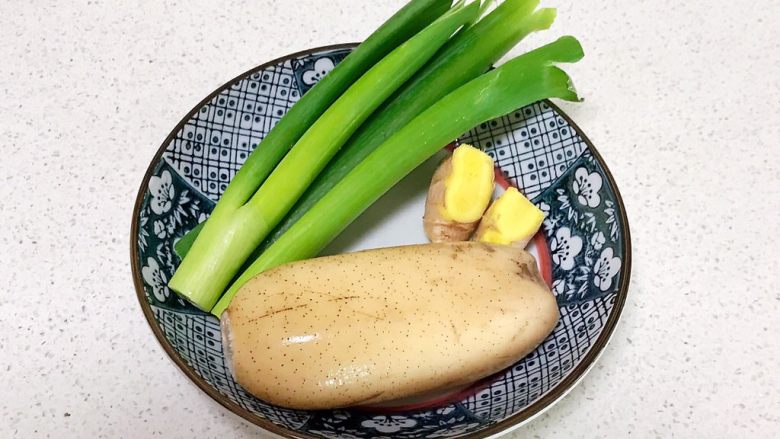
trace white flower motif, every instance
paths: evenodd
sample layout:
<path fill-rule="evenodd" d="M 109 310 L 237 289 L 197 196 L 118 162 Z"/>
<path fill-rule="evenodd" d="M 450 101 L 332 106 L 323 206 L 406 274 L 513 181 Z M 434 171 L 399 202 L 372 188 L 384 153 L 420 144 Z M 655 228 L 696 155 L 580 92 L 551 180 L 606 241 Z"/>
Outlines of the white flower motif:
<path fill-rule="evenodd" d="M 307 432 L 323 436 L 324 437 L 332 439 L 362 439 L 361 437 L 348 433 L 344 432 L 340 432 L 320 430 L 310 430 Z"/>
<path fill-rule="evenodd" d="M 335 66 L 333 62 L 330 58 L 319 58 L 315 63 L 312 69 L 304 72 L 302 77 L 304 84 L 311 86 L 315 84 L 319 81 L 328 73 L 333 70 Z"/>
<path fill-rule="evenodd" d="M 582 167 L 575 170 L 575 180 L 572 185 L 572 188 L 580 204 L 595 208 L 601 203 L 601 199 L 599 193 L 603 183 L 602 177 L 599 173 L 595 172 L 589 174 L 586 168 Z"/>
<path fill-rule="evenodd" d="M 154 297 L 160 302 L 164 302 L 170 295 L 170 291 L 167 285 L 168 281 L 165 275 L 162 271 L 157 261 L 151 257 L 147 259 L 147 265 L 142 268 L 142 276 L 144 280 L 152 289 Z"/>
<path fill-rule="evenodd" d="M 169 211 L 172 206 L 175 194 L 175 190 L 172 183 L 172 178 L 170 172 L 166 170 L 159 176 L 151 176 L 149 183 L 149 188 L 152 198 L 150 202 L 151 209 L 156 215 L 161 215 Z"/>
<path fill-rule="evenodd" d="M 622 265 L 620 257 L 614 257 L 614 252 L 612 248 L 607 248 L 602 251 L 601 255 L 594 265 L 594 280 L 593 278 L 594 285 L 602 291 L 606 291 L 611 287 L 614 278 L 620 270 Z"/>
<path fill-rule="evenodd" d="M 175 221 L 169 220 L 167 221 L 158 219 L 153 223 L 155 235 L 161 239 L 164 239 L 170 236 L 172 236 L 175 230 Z"/>
<path fill-rule="evenodd" d="M 606 242 L 606 238 L 604 234 L 600 231 L 599 231 L 593 235 L 590 241 L 591 244 L 595 250 L 601 250 Z"/>
<path fill-rule="evenodd" d="M 436 410 L 436 414 L 441 415 L 447 415 L 452 412 L 456 410 L 456 406 L 448 406 Z"/>
<path fill-rule="evenodd" d="M 538 207 L 545 215 L 545 217 L 548 217 L 550 213 L 551 209 L 550 205 L 547 203 L 543 201 L 541 201 Z"/>
<path fill-rule="evenodd" d="M 581 252 L 583 245 L 582 237 L 576 236 L 572 236 L 571 231 L 567 226 L 559 229 L 550 244 L 551 248 L 553 261 L 557 264 L 564 270 L 568 271 L 575 267 L 575 257 Z"/>
<path fill-rule="evenodd" d="M 553 292 L 556 297 L 563 295 L 565 291 L 566 287 L 566 283 L 565 279 L 558 279 L 553 282 L 553 289 L 552 287 Z"/>
<path fill-rule="evenodd" d="M 452 437 L 461 435 L 467 432 L 480 425 L 479 423 L 471 423 L 467 424 L 461 424 L 449 429 L 439 430 L 425 437 L 429 438 Z"/>
<path fill-rule="evenodd" d="M 406 428 L 416 427 L 417 421 L 403 416 L 376 416 L 371 419 L 363 421 L 361 424 L 363 427 L 372 428 L 381 433 L 394 433 Z"/>

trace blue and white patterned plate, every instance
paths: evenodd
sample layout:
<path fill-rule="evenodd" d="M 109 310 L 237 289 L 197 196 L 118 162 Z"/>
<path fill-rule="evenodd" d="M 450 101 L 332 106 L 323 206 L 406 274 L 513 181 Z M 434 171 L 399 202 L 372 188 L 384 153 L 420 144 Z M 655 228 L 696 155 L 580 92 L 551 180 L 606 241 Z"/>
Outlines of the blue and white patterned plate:
<path fill-rule="evenodd" d="M 516 185 L 548 215 L 542 230 L 533 243 L 544 275 L 558 299 L 562 318 L 552 334 L 532 353 L 517 364 L 454 395 L 407 406 L 387 408 L 370 407 L 329 411 L 297 411 L 274 406 L 248 395 L 231 377 L 224 362 L 218 320 L 187 305 L 168 289 L 167 283 L 180 261 L 172 244 L 198 223 L 204 221 L 232 177 L 255 146 L 287 110 L 328 71 L 348 54 L 353 44 L 316 49 L 281 58 L 247 72 L 214 92 L 187 115 L 163 143 L 142 181 L 132 219 L 132 269 L 140 304 L 159 342 L 182 371 L 217 402 L 255 424 L 288 438 L 392 438 L 488 437 L 520 425 L 558 400 L 586 373 L 608 341 L 620 315 L 626 297 L 630 272 L 630 245 L 628 225 L 618 190 L 602 159 L 578 128 L 561 111 L 548 102 L 539 102 L 477 127 L 460 139 L 485 149 L 495 160 L 504 185 Z M 425 192 L 435 162 L 429 162 L 402 182 L 331 245 L 330 253 L 369 247 L 410 244 L 424 241 L 420 220 Z"/>

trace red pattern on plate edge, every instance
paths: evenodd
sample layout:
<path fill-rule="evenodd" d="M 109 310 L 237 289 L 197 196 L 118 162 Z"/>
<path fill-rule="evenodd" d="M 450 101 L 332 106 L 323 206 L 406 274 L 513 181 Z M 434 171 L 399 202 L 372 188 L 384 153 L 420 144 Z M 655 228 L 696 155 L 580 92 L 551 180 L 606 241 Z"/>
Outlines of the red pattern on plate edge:
<path fill-rule="evenodd" d="M 453 404 L 475 395 L 489 386 L 503 375 L 504 370 L 474 383 L 467 388 L 451 394 L 418 403 L 396 406 L 357 406 L 352 408 L 362 411 L 372 413 L 397 413 L 434 408 L 444 405 Z M 545 234 L 541 230 L 532 238 L 538 253 L 538 262 L 541 274 L 548 287 L 552 289 L 552 268 L 550 250 Z M 505 190 L 511 187 L 518 187 L 507 180 L 500 168 L 495 167 L 495 181 Z M 455 146 L 451 144 L 445 148 L 451 153 Z"/>

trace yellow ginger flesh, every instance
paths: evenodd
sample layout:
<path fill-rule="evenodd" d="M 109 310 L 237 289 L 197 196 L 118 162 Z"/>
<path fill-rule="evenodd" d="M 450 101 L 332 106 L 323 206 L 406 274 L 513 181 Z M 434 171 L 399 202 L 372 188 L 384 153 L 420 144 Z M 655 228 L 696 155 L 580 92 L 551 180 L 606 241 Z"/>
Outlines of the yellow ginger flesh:
<path fill-rule="evenodd" d="M 545 217 L 544 213 L 540 210 L 516 189 L 511 187 L 503 195 L 494 202 L 485 214 L 480 225 L 476 235 L 476 240 L 487 243 L 519 246 L 525 247 L 539 229 Z"/>
<path fill-rule="evenodd" d="M 444 196 L 444 202 L 441 208 L 440 213 L 445 219 L 460 223 L 470 223 L 478 221 L 482 216 L 491 200 L 494 188 L 494 169 L 493 160 L 484 152 L 472 146 L 464 144 L 455 149 L 452 158 L 452 170 L 445 183 L 446 190 Z"/>

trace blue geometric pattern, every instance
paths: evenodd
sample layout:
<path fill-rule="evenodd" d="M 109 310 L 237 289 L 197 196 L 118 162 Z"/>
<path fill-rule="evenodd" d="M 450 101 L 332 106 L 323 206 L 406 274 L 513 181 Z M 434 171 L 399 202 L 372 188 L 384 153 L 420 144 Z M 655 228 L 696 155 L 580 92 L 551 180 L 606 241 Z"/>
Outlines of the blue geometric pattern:
<path fill-rule="evenodd" d="M 176 312 L 163 308 L 152 306 L 152 311 L 166 338 L 186 363 L 202 378 L 208 382 L 222 394 L 228 396 L 245 409 L 257 413 L 277 424 L 292 426 L 297 429 L 303 426 L 311 417 L 307 412 L 287 409 L 264 404 L 244 391 L 233 379 L 224 360 L 219 320 L 211 315 Z"/>
<path fill-rule="evenodd" d="M 328 438 L 422 438 L 455 437 L 483 429 L 523 410 L 552 390 L 578 366 L 600 336 L 613 309 L 624 270 L 625 246 L 618 201 L 601 164 L 588 150 L 587 144 L 571 125 L 545 102 L 536 103 L 471 130 L 459 140 L 481 147 L 492 156 L 503 173 L 545 212 L 544 230 L 550 250 L 554 289 L 562 317 L 554 331 L 533 353 L 491 379 L 479 393 L 433 408 L 381 415 L 361 410 L 302 411 L 279 408 L 252 397 L 234 381 L 225 364 L 218 320 L 190 306 L 167 289 L 167 282 L 180 262 L 173 250 L 174 242 L 208 216 L 225 187 L 246 158 L 278 120 L 312 85 L 349 53 L 343 49 L 290 59 L 230 84 L 186 121 L 153 169 L 137 221 L 136 252 L 147 300 L 166 341 L 191 370 L 217 391 L 248 412 L 303 435 Z"/>
<path fill-rule="evenodd" d="M 229 182 L 249 155 L 270 130 L 300 97 L 300 92 L 296 87 L 295 79 L 290 60 L 264 71 L 252 74 L 247 78 L 231 85 L 216 96 L 193 116 L 176 135 L 164 156 L 197 188 L 216 202 Z"/>
<path fill-rule="evenodd" d="M 467 399 L 464 404 L 467 409 L 481 420 L 492 422 L 503 419 L 523 409 L 549 391 L 578 364 L 589 350 L 606 323 L 617 295 L 613 294 L 611 296 L 560 308 L 561 318 L 553 333 L 532 353 L 507 371 L 503 376 L 493 382 L 490 387 Z"/>
<path fill-rule="evenodd" d="M 484 150 L 492 157 L 507 179 L 522 191 L 531 200 L 556 181 L 569 167 L 587 148 L 587 144 L 566 121 L 544 102 L 539 102 L 528 106 L 513 113 L 482 124 L 461 137 L 462 142 L 471 144 Z"/>
<path fill-rule="evenodd" d="M 340 49 L 290 60 L 251 75 L 243 80 L 236 82 L 213 98 L 194 115 L 175 136 L 173 142 L 164 155 L 193 185 L 214 201 L 218 200 L 230 181 L 251 152 L 255 149 L 271 129 L 311 86 L 348 55 L 350 50 Z"/>
<path fill-rule="evenodd" d="M 546 213 L 543 229 L 547 235 L 553 263 L 553 290 L 560 306 L 589 300 L 617 292 L 620 284 L 622 263 L 625 259 L 622 230 L 620 230 L 614 192 L 606 183 L 600 165 L 589 151 L 585 151 L 557 181 L 555 185 L 550 187 L 533 201 Z"/>

